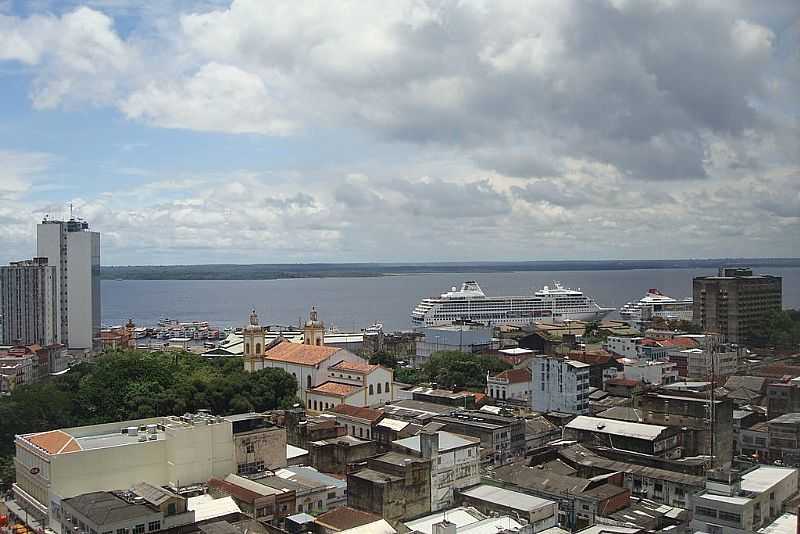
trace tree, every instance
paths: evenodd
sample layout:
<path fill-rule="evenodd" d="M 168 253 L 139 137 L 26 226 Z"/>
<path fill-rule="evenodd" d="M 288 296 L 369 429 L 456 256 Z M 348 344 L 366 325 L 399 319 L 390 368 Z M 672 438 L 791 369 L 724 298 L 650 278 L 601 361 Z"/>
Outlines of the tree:
<path fill-rule="evenodd" d="M 485 386 L 487 373 L 494 374 L 512 367 L 507 363 L 493 356 L 470 354 L 457 351 L 443 351 L 432 354 L 430 359 L 421 369 L 421 378 L 426 381 L 435 382 L 443 387 L 449 388 L 454 386 L 483 389 Z"/>

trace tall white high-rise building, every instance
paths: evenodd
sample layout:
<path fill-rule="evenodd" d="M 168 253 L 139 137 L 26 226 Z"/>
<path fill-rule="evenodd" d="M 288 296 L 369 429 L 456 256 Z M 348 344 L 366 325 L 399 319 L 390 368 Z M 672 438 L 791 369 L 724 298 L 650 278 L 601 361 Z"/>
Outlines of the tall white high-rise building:
<path fill-rule="evenodd" d="M 57 316 L 58 298 L 56 268 L 48 264 L 47 258 L 34 258 L 30 260 L 11 262 L 8 266 L 0 267 L 0 313 L 4 318 L 4 329 L 0 341 L 6 345 L 20 344 L 24 345 L 37 344 L 47 346 L 58 342 L 57 335 Z"/>
<path fill-rule="evenodd" d="M 559 356 L 537 355 L 530 361 L 529 365 L 531 372 L 531 410 L 538 412 L 560 412 L 580 415 L 589 413 L 589 365 L 585 363 Z"/>
<path fill-rule="evenodd" d="M 68 347 L 74 349 L 91 349 L 95 338 L 99 335 L 101 311 L 99 276 L 100 264 L 100 233 L 91 231 L 86 221 L 71 219 L 67 221 L 49 220 L 45 219 L 37 228 L 37 255 L 48 259 L 49 264 L 55 266 L 59 298 L 58 297 L 57 329 L 59 341 Z"/>

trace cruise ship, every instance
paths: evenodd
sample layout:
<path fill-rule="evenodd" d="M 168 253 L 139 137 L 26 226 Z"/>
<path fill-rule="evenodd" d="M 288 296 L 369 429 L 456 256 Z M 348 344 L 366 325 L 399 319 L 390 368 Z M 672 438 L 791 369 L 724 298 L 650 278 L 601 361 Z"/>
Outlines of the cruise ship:
<path fill-rule="evenodd" d="M 487 297 L 476 281 L 465 281 L 459 290 L 455 287 L 438 297 L 423 299 L 411 312 L 411 327 L 425 327 L 447 325 L 462 321 L 475 322 L 494 326 L 499 325 L 525 326 L 535 322 L 560 322 L 574 320 L 599 320 L 615 309 L 601 307 L 591 298 L 585 295 L 580 291 L 562 287 L 559 282 L 555 282 L 553 287 L 545 286 L 531 295 Z"/>
<path fill-rule="evenodd" d="M 665 295 L 655 288 L 651 288 L 644 297 L 637 301 L 631 301 L 624 305 L 619 311 L 620 317 L 627 321 L 649 321 L 656 317 L 660 317 L 669 320 L 692 320 L 692 306 L 693 302 L 692 298 L 676 299 Z"/>

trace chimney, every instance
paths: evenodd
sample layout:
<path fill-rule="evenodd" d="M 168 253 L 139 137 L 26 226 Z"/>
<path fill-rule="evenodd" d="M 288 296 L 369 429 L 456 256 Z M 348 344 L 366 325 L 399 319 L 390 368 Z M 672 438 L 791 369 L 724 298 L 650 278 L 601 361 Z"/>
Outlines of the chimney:
<path fill-rule="evenodd" d="M 427 459 L 432 459 L 438 456 L 439 444 L 439 434 L 435 431 L 424 431 L 420 433 L 420 445 L 422 456 Z"/>

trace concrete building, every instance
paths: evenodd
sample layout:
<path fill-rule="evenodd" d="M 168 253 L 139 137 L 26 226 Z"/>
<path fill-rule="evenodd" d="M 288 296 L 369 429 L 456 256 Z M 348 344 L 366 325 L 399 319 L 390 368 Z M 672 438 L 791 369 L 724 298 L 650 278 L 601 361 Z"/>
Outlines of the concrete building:
<path fill-rule="evenodd" d="M 639 347 L 644 338 L 639 336 L 608 336 L 603 346 L 604 349 L 618 356 L 634 359 L 639 358 Z"/>
<path fill-rule="evenodd" d="M 372 408 L 352 406 L 348 404 L 339 404 L 330 411 L 336 418 L 337 424 L 344 427 L 350 436 L 368 440 L 375 439 L 373 436 L 373 427 L 383 418 L 383 412 Z"/>
<path fill-rule="evenodd" d="M 240 475 L 250 475 L 287 466 L 286 450 L 287 442 L 286 429 L 273 424 L 268 416 L 255 413 L 247 413 L 224 417 L 227 421 L 231 422 L 234 442 L 234 460 L 236 467 L 236 473 Z"/>
<path fill-rule="evenodd" d="M 101 316 L 100 275 L 100 234 L 89 230 L 87 221 L 72 219 L 65 221 L 44 219 L 37 227 L 37 257 L 47 258 L 48 264 L 54 266 L 57 283 L 58 298 L 56 331 L 59 342 L 72 349 L 92 349 L 95 340 L 99 335 Z"/>
<path fill-rule="evenodd" d="M 58 343 L 58 296 L 56 268 L 48 263 L 47 258 L 37 258 L 30 260 L 11 262 L 8 266 L 0 267 L 0 314 L 3 318 L 2 344 L 25 345 L 37 344 L 45 347 Z"/>
<path fill-rule="evenodd" d="M 525 419 L 492 414 L 478 411 L 470 411 L 460 410 L 447 414 L 442 414 L 434 416 L 431 421 L 440 425 L 442 430 L 456 434 L 474 437 L 480 440 L 482 464 L 490 464 L 501 465 L 524 456 L 526 449 L 525 426 Z"/>
<path fill-rule="evenodd" d="M 711 402 L 705 394 L 651 392 L 637 398 L 643 423 L 667 426 L 680 430 L 682 456 L 697 456 L 708 455 L 713 450 L 716 467 L 729 467 L 732 460 L 734 435 L 733 430 L 733 401 L 726 399 L 714 400 L 714 422 L 710 426 L 711 414 Z"/>
<path fill-rule="evenodd" d="M 624 362 L 624 368 L 623 375 L 625 379 L 641 381 L 653 385 L 667 385 L 676 382 L 678 378 L 677 364 L 663 361 L 648 361 L 634 360 Z"/>
<path fill-rule="evenodd" d="M 711 380 L 713 371 L 713 378 L 719 380 L 731 376 L 737 372 L 739 360 L 739 355 L 737 349 L 725 344 L 718 344 L 712 347 L 710 346 L 711 340 L 707 339 L 709 342 L 705 348 L 686 349 L 678 352 L 686 355 L 687 367 L 687 376 L 691 379 L 698 379 Z"/>
<path fill-rule="evenodd" d="M 558 505 L 555 501 L 544 499 L 523 493 L 488 485 L 482 484 L 460 492 L 461 502 L 466 506 L 472 506 L 486 515 L 501 514 L 524 519 L 532 528 L 534 532 L 540 532 L 544 529 L 557 526 L 558 520 Z"/>
<path fill-rule="evenodd" d="M 38 380 L 37 369 L 37 361 L 34 354 L 30 353 L 24 354 L 10 354 L 7 352 L 0 355 L 0 393 L 11 393 L 16 387 L 31 384 Z"/>
<path fill-rule="evenodd" d="M 537 355 L 530 362 L 530 368 L 532 376 L 531 391 L 531 409 L 536 412 L 544 413 L 551 412 L 558 412 L 574 414 L 589 414 L 589 364 L 557 356 Z"/>
<path fill-rule="evenodd" d="M 233 425 L 228 419 L 202 413 L 102 424 L 21 435 L 16 437 L 16 482 L 12 488 L 16 502 L 34 517 L 52 524 L 57 521 L 61 500 L 86 493 L 130 486 L 144 479 L 156 486 L 168 486 L 174 490 L 194 484 L 201 484 L 214 477 L 219 478 L 236 471 L 236 459 Z M 59 531 L 61 525 L 55 525 L 54 530 Z"/>
<path fill-rule="evenodd" d="M 318 470 L 308 466 L 293 466 L 275 471 L 275 477 L 293 482 L 309 489 L 308 493 L 302 491 L 298 494 L 298 512 L 304 511 L 318 513 L 333 510 L 345 506 L 347 502 L 347 485 L 346 480 Z M 313 507 L 311 503 L 317 503 Z"/>
<path fill-rule="evenodd" d="M 758 466 L 740 475 L 723 471 L 710 474 L 706 483 L 706 490 L 694 496 L 692 531 L 713 534 L 748 534 L 770 524 L 783 513 L 784 503 L 798 492 L 798 473 L 796 469 L 768 466 Z"/>
<path fill-rule="evenodd" d="M 796 413 L 800 412 L 800 377 L 796 377 L 789 379 L 783 379 L 770 383 L 766 384 L 767 413 L 769 418 L 774 418 L 789 413 Z"/>
<path fill-rule="evenodd" d="M 367 459 L 378 454 L 379 444 L 374 441 L 356 438 L 349 435 L 343 435 L 338 437 L 309 442 L 307 446 L 310 464 L 321 471 L 333 473 L 344 474 L 361 464 Z"/>
<path fill-rule="evenodd" d="M 796 467 L 800 465 L 800 413 L 788 413 L 767 421 L 768 435 L 769 461 L 780 461 L 783 465 Z"/>
<path fill-rule="evenodd" d="M 630 491 L 622 486 L 622 474 L 596 477 L 591 480 L 571 475 L 565 475 L 539 466 L 531 467 L 524 462 L 516 462 L 496 469 L 486 478 L 496 485 L 558 503 L 558 525 L 572 531 L 594 524 L 597 516 L 609 514 L 624 508 L 630 503 Z"/>
<path fill-rule="evenodd" d="M 764 318 L 771 312 L 782 310 L 782 277 L 768 275 L 753 275 L 752 269 L 721 267 L 717 276 L 695 277 L 693 281 L 693 321 L 700 325 L 704 331 L 719 333 L 726 342 L 739 343 L 747 341 Z"/>
<path fill-rule="evenodd" d="M 463 325 L 449 325 L 436 327 L 424 327 L 417 330 L 423 336 L 416 341 L 414 357 L 412 363 L 415 367 L 419 367 L 428 361 L 434 352 L 453 351 L 475 353 L 492 349 L 494 341 L 492 328 L 483 326 Z"/>
<path fill-rule="evenodd" d="M 565 426 L 565 436 L 598 446 L 605 446 L 617 450 L 663 458 L 680 458 L 678 429 L 663 426 L 585 416 L 578 416 Z"/>
<path fill-rule="evenodd" d="M 629 490 L 632 497 L 649 499 L 666 505 L 684 508 L 690 507 L 692 495 L 703 488 L 705 483 L 704 477 L 670 470 L 657 467 L 653 467 L 607 458 L 596 453 L 579 444 L 575 444 L 560 449 L 554 453 L 555 457 L 577 470 L 577 475 L 584 478 L 591 478 L 602 475 L 622 473 L 623 477 L 621 485 Z"/>
<path fill-rule="evenodd" d="M 431 512 L 453 506 L 455 493 L 461 489 L 476 485 L 480 482 L 480 440 L 447 432 L 423 430 L 420 434 L 393 442 L 394 449 L 402 452 L 406 452 L 431 460 Z"/>
<path fill-rule="evenodd" d="M 348 499 L 348 506 L 378 515 L 394 525 L 404 520 L 415 518 L 431 511 L 431 460 L 397 452 L 390 452 L 368 460 L 367 468 L 347 475 Z"/>
<path fill-rule="evenodd" d="M 244 477 L 233 474 L 230 474 L 223 479 L 212 478 L 208 482 L 208 493 L 215 498 L 231 497 L 239 507 L 244 515 L 255 520 L 277 526 L 282 525 L 286 517 L 294 513 L 296 497 L 294 489 L 275 489 Z"/>
<path fill-rule="evenodd" d="M 196 522 L 195 512 L 188 510 L 188 499 L 171 491 L 145 483 L 138 483 L 128 490 L 102 491 L 88 493 L 65 499 L 61 501 L 59 520 L 61 527 L 60 534 L 117 532 L 124 533 L 147 533 L 176 531 L 182 527 L 186 529 Z"/>
<path fill-rule="evenodd" d="M 487 372 L 487 384 L 485 393 L 491 398 L 497 401 L 520 401 L 526 404 L 530 402 L 531 372 L 529 368 L 518 368 L 503 371 L 491 377 Z"/>
<path fill-rule="evenodd" d="M 404 523 L 407 532 L 414 532 L 422 534 L 489 534 L 519 532 L 523 531 L 523 526 L 520 519 L 507 515 L 498 515 L 494 514 L 490 517 L 473 507 L 458 507 L 430 514 Z"/>
<path fill-rule="evenodd" d="M 767 422 L 763 421 L 754 424 L 747 428 L 741 429 L 738 434 L 738 446 L 740 454 L 750 457 L 756 460 L 765 462 L 769 461 L 770 456 L 769 427 Z"/>

